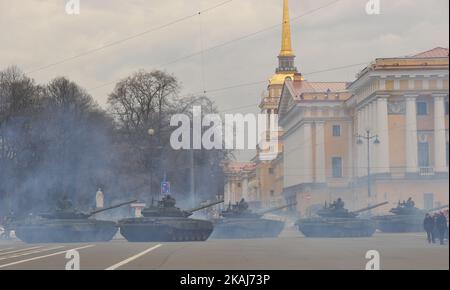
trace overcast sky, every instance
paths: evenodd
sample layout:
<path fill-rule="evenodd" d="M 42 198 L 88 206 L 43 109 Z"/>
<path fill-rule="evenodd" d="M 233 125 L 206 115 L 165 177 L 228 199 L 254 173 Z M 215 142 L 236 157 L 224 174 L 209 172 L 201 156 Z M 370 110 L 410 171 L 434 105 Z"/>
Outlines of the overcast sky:
<path fill-rule="evenodd" d="M 315 81 L 352 81 L 355 75 L 363 66 L 307 76 L 311 72 L 358 63 L 369 62 L 374 58 L 409 55 L 439 46 L 449 47 L 449 0 L 381 0 L 381 14 L 369 16 L 365 11 L 366 0 L 341 0 L 332 5 L 309 14 L 292 23 L 293 45 L 297 56 L 296 63 L 307 79 Z M 0 70 L 14 64 L 27 72 L 55 62 L 174 21 L 226 1 L 224 0 L 81 0 L 81 15 L 70 16 L 65 13 L 65 0 L 0 0 Z M 53 67 L 29 74 L 39 83 L 45 83 L 57 76 L 66 76 L 87 89 L 102 107 L 106 105 L 107 95 L 113 90 L 113 84 L 93 89 L 104 84 L 116 81 L 139 69 L 153 70 L 164 64 L 191 54 L 281 23 L 282 9 L 282 0 L 234 0 L 218 8 L 158 30 Z M 276 28 L 166 66 L 162 69 L 175 75 L 182 82 L 184 94 L 233 86 L 240 84 L 264 81 L 274 73 L 280 48 L 280 37 L 281 25 Z M 267 84 L 260 84 L 221 91 L 211 92 L 208 96 L 215 100 L 220 110 L 225 110 L 255 104 L 254 108 L 237 109 L 241 112 L 257 112 L 256 104 Z M 290 0 L 291 17 L 299 16 L 336 0 Z"/>

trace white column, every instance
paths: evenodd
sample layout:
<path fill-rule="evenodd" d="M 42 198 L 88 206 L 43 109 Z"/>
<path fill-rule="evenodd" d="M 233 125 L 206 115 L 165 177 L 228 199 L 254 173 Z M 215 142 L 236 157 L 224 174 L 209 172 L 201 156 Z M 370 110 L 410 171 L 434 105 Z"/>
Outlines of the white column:
<path fill-rule="evenodd" d="M 234 180 L 230 181 L 230 198 L 229 202 L 234 203 L 235 199 L 235 190 L 234 181 L 232 181 Z"/>
<path fill-rule="evenodd" d="M 375 169 L 375 173 L 382 173 L 383 171 L 381 167 L 379 159 L 380 157 L 380 146 L 373 146 L 374 150 L 373 157 Z M 375 111 L 374 120 L 374 126 L 373 130 L 375 134 L 379 136 L 380 129 L 379 128 L 379 118 L 378 103 L 378 99 L 375 99 L 374 104 L 374 113 Z M 387 110 L 386 113 L 387 115 Z"/>
<path fill-rule="evenodd" d="M 355 172 L 357 177 L 361 177 L 362 176 L 361 172 L 362 162 L 362 150 L 361 146 L 357 146 L 356 149 L 357 154 L 356 163 L 356 167 L 357 167 Z M 357 112 L 357 123 L 355 135 L 359 134 L 361 133 L 362 123 L 362 114 L 361 109 L 358 109 Z M 355 142 L 357 141 L 356 139 Z"/>
<path fill-rule="evenodd" d="M 406 168 L 407 166 L 406 172 L 410 173 L 414 173 L 418 172 L 418 148 L 417 125 L 417 111 L 416 107 L 417 95 L 406 95 L 406 130 L 405 134 L 406 138 L 405 143 L 406 141 Z"/>
<path fill-rule="evenodd" d="M 378 134 L 377 129 L 377 102 L 375 99 L 370 105 L 370 126 L 371 134 L 374 135 L 374 134 Z M 378 146 L 370 146 L 371 161 L 372 171 L 375 174 L 380 172 L 379 164 L 377 154 L 377 152 L 379 148 Z"/>
<path fill-rule="evenodd" d="M 377 108 L 378 112 L 377 121 L 377 126 L 380 143 L 379 145 L 373 145 L 375 146 L 379 146 L 378 153 L 378 165 L 380 173 L 390 173 L 390 142 L 389 133 L 388 110 L 388 96 L 379 96 L 377 99 Z"/>
<path fill-rule="evenodd" d="M 326 174 L 325 143 L 325 122 L 316 122 L 315 125 L 315 157 L 316 155 L 315 164 L 315 178 L 317 183 L 326 183 Z"/>
<path fill-rule="evenodd" d="M 346 166 L 347 167 L 348 177 L 350 180 L 354 178 L 356 173 L 356 171 L 352 169 L 355 165 L 354 160 L 355 160 L 353 155 L 355 154 L 353 151 L 355 147 L 353 135 L 354 135 L 353 128 L 353 121 L 346 126 L 346 128 L 348 131 L 348 162 Z"/>
<path fill-rule="evenodd" d="M 362 157 L 362 176 L 367 176 L 367 165 L 368 167 L 367 158 L 368 151 L 367 153 L 367 148 L 366 144 L 362 144 L 364 145 L 361 145 L 363 154 Z M 367 104 L 363 109 L 363 123 L 362 132 L 359 133 L 366 136 L 366 131 L 369 129 L 368 126 L 369 121 L 368 116 L 369 115 L 368 112 L 369 110 Z M 367 142 L 367 140 L 363 140 L 363 142 Z"/>
<path fill-rule="evenodd" d="M 229 203 L 231 201 L 230 190 L 230 182 L 228 179 L 225 184 L 224 195 L 224 199 L 225 203 Z"/>
<path fill-rule="evenodd" d="M 242 182 L 242 197 L 246 200 L 250 199 L 249 198 L 248 191 L 248 176 L 246 173 L 243 177 Z"/>
<path fill-rule="evenodd" d="M 304 153 L 304 177 L 303 179 L 305 183 L 312 183 L 313 181 L 313 168 L 312 143 L 312 128 L 311 123 L 305 123 L 303 126 L 303 131 Z"/>
<path fill-rule="evenodd" d="M 448 172 L 448 168 L 446 162 L 446 142 L 445 119 L 445 104 L 444 99 L 445 95 L 440 94 L 438 95 L 433 95 L 434 99 L 434 125 L 435 133 L 434 131 L 435 157 L 435 172 Z"/>

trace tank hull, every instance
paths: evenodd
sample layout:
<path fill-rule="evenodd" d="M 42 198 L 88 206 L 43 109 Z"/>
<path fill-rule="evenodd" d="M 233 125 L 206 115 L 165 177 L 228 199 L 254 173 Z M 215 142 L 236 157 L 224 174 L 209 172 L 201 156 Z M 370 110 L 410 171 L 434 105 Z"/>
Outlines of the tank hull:
<path fill-rule="evenodd" d="M 119 221 L 120 232 L 124 238 L 131 242 L 175 242 L 198 241 L 207 241 L 213 230 L 213 224 L 211 221 L 183 218 L 168 218 L 164 217 L 158 218 L 153 217 L 151 218 L 142 217 L 140 218 L 132 218 L 124 219 Z"/>
<path fill-rule="evenodd" d="M 211 238 L 218 239 L 246 239 L 269 238 L 277 238 L 284 228 L 285 223 L 281 221 L 264 219 L 254 218 L 230 218 L 218 221 L 215 225 L 214 231 Z"/>
<path fill-rule="evenodd" d="M 302 232 L 306 237 L 329 238 L 345 238 L 372 237 L 376 230 L 376 226 L 374 221 L 367 219 L 357 219 L 335 218 L 324 219 L 322 218 L 313 218 L 309 219 L 299 219 L 296 224 L 300 232 Z"/>
<path fill-rule="evenodd" d="M 405 215 L 390 215 L 386 216 L 373 217 L 373 219 L 376 223 L 378 229 L 383 232 L 388 233 L 407 233 L 424 232 L 423 225 L 424 216 L 418 215 L 409 216 Z"/>
<path fill-rule="evenodd" d="M 99 242 L 106 242 L 112 240 L 118 230 L 116 223 L 110 221 L 88 220 L 41 220 L 20 224 L 15 227 L 15 235 L 21 240 L 26 243 L 76 243 Z"/>

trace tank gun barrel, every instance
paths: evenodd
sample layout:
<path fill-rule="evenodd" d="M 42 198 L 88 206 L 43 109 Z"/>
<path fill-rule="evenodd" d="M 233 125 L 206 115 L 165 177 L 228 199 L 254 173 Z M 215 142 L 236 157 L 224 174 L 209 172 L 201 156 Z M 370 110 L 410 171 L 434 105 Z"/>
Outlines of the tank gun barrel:
<path fill-rule="evenodd" d="M 214 202 L 201 206 L 188 210 L 188 212 L 192 213 L 208 208 L 213 206 L 216 205 L 220 204 L 224 202 L 224 200 L 220 200 L 222 201 L 218 201 Z"/>
<path fill-rule="evenodd" d="M 428 210 L 425 211 L 428 213 L 429 213 L 441 210 L 449 207 L 449 205 L 445 205 L 443 206 L 438 207 Z"/>
<path fill-rule="evenodd" d="M 296 202 L 294 203 L 293 203 L 277 207 L 272 208 L 259 212 L 259 214 L 263 214 L 261 215 L 267 214 L 269 213 L 278 211 L 283 209 L 288 208 L 292 206 L 296 206 L 297 204 L 297 202 Z"/>
<path fill-rule="evenodd" d="M 137 202 L 137 200 L 131 200 L 133 201 L 129 201 L 118 204 L 101 209 L 94 211 L 90 212 L 88 215 L 89 217 L 97 214 L 102 212 L 117 208 L 130 204 Z"/>
<path fill-rule="evenodd" d="M 385 202 L 375 205 L 371 206 L 355 211 L 354 211 L 351 213 L 357 214 L 367 211 L 383 206 L 389 203 L 390 202 Z"/>

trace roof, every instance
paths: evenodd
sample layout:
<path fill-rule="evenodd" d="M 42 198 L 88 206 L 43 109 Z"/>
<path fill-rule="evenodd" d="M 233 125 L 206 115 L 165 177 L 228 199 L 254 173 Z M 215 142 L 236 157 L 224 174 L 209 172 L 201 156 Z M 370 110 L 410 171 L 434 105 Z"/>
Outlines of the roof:
<path fill-rule="evenodd" d="M 381 70 L 418 69 L 424 68 L 429 69 L 448 69 L 449 48 L 437 47 L 414 55 L 398 57 L 388 58 L 379 58 L 367 66 L 357 74 L 357 79 L 348 87 L 351 88 L 361 78 L 370 71 Z"/>
<path fill-rule="evenodd" d="M 449 55 L 449 49 L 440 47 L 436 47 L 436 48 L 423 52 L 420 53 L 412 56 L 414 58 L 439 58 L 448 57 Z"/>
<path fill-rule="evenodd" d="M 290 89 L 294 88 L 294 95 L 299 96 L 304 93 L 327 93 L 328 91 L 336 93 L 337 92 L 345 92 L 348 84 L 347 82 L 318 82 L 298 81 L 293 82 L 287 82 L 291 87 Z"/>
<path fill-rule="evenodd" d="M 255 168 L 255 163 L 251 162 L 231 162 L 226 165 L 226 167 L 227 171 L 232 172 L 250 171 Z"/>

